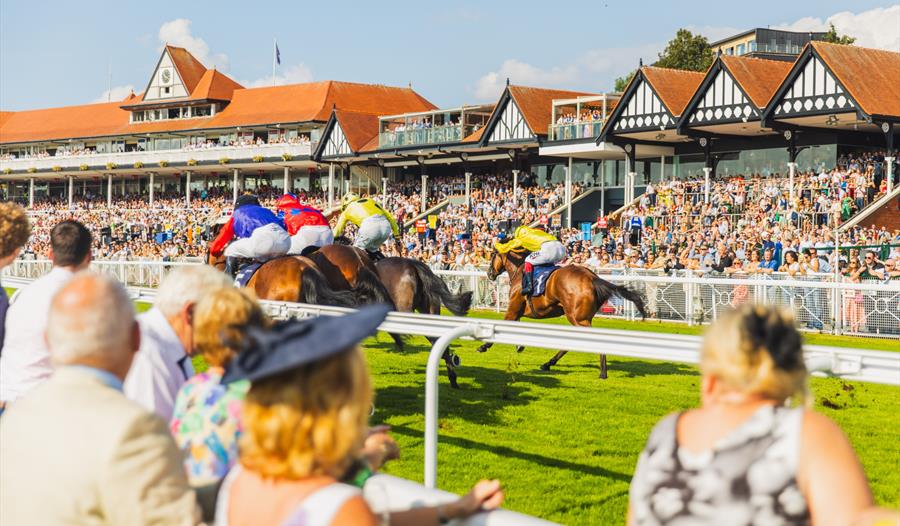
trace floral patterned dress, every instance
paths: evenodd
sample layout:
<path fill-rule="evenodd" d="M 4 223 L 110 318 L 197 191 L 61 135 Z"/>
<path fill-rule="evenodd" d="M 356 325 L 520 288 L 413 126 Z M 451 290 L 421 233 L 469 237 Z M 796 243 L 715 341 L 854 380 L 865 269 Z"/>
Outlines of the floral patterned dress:
<path fill-rule="evenodd" d="M 763 406 L 744 423 L 704 453 L 693 453 L 679 447 L 676 436 L 676 426 L 680 414 L 669 415 L 655 427 L 640 458 L 631 484 L 630 499 L 633 525 L 682 525 L 691 524 L 768 525 L 809 524 L 810 518 L 807 502 L 798 487 L 796 477 L 798 465 L 803 409 Z"/>
<path fill-rule="evenodd" d="M 240 416 L 243 403 L 250 385 L 248 381 L 238 381 L 226 386 L 221 383 L 223 368 L 211 368 L 187 381 L 181 388 L 177 396 L 170 428 L 178 445 L 184 453 L 186 469 L 191 486 L 201 486 L 215 483 L 223 478 L 238 458 L 238 441 L 241 431 Z"/>

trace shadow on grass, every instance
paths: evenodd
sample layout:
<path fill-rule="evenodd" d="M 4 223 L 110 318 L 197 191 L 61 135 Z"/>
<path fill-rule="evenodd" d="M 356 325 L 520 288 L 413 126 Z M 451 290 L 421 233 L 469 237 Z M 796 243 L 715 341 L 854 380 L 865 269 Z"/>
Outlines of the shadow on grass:
<path fill-rule="evenodd" d="M 669 375 L 700 376 L 700 374 L 696 367 L 686 364 L 670 362 L 654 362 L 630 360 L 626 361 L 616 361 L 610 357 L 608 364 L 610 371 L 624 371 L 626 377 L 633 378 L 650 376 Z"/>
<path fill-rule="evenodd" d="M 440 387 L 441 413 L 481 425 L 495 425 L 503 423 L 497 413 L 511 406 L 526 405 L 538 399 L 538 395 L 532 392 L 533 387 L 552 389 L 560 386 L 560 380 L 551 375 L 528 372 L 511 372 L 490 368 L 465 365 L 457 370 L 461 389 L 455 390 L 448 386 L 443 369 Z M 395 417 L 422 417 L 424 406 L 424 393 L 425 369 L 417 367 L 412 371 L 405 372 L 422 379 L 414 385 L 390 385 L 376 389 L 376 411 L 374 421 L 382 421 Z"/>
<path fill-rule="evenodd" d="M 484 443 L 459 437 L 441 436 L 439 442 L 453 445 L 466 450 L 478 450 L 504 457 L 517 459 L 549 468 L 569 470 L 587 475 L 607 478 L 628 483 L 632 478 L 630 474 L 610 470 L 597 466 L 585 465 L 532 453 L 528 453 L 507 447 Z M 422 438 L 422 433 L 414 429 L 402 426 L 392 426 L 391 432 L 416 438 Z"/>

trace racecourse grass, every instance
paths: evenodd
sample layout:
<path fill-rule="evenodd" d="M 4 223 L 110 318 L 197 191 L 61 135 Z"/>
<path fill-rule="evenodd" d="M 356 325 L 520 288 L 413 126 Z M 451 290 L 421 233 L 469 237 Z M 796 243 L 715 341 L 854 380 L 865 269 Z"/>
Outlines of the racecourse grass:
<path fill-rule="evenodd" d="M 438 487 L 461 495 L 479 478 L 500 478 L 507 494 L 506 508 L 565 524 L 622 524 L 627 507 L 628 486 L 639 454 L 653 425 L 667 414 L 699 405 L 699 373 L 695 367 L 683 364 L 610 357 L 609 379 L 600 381 L 596 356 L 569 353 L 551 373 L 539 372 L 539 367 L 554 351 L 530 348 L 518 355 L 512 346 L 496 345 L 485 354 L 475 352 L 476 342 L 460 341 L 452 346 L 464 361 L 458 371 L 461 390 L 450 390 L 442 367 L 440 389 Z M 848 435 L 863 464 L 878 504 L 900 508 L 900 388 L 831 379 L 815 378 L 810 381 L 816 409 L 836 421 Z M 386 465 L 385 472 L 417 481 L 423 480 L 424 386 L 425 368 L 429 347 L 423 337 L 406 337 L 406 351 L 398 352 L 387 334 L 380 333 L 364 343 L 376 390 L 376 408 L 372 424 L 389 424 L 402 450 L 402 458 Z M 638 323 L 615 320 L 596 320 L 597 327 L 699 335 L 701 328 L 655 321 Z M 807 334 L 808 343 L 896 350 L 897 341 Z M 495 312 L 477 312 L 472 316 L 500 318 Z M 206 368 L 201 358 L 194 358 L 198 370 Z M 147 304 L 137 304 L 138 311 L 146 310 Z M 559 319 L 547 323 L 566 323 Z"/>

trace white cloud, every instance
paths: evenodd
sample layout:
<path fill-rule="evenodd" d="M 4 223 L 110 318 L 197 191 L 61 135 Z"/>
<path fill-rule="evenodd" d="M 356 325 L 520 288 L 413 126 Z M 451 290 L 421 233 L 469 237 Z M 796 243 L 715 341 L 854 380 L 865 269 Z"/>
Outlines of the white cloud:
<path fill-rule="evenodd" d="M 92 101 L 94 103 L 98 103 L 112 101 L 120 101 L 129 95 L 134 91 L 134 86 L 131 84 L 121 86 L 117 86 L 113 87 L 109 90 L 104 90 L 101 95 Z"/>
<path fill-rule="evenodd" d="M 804 17 L 794 22 L 773 26 L 773 29 L 781 29 L 793 31 L 827 31 L 830 23 L 834 25 L 839 34 L 845 34 L 857 38 L 855 44 L 860 46 L 883 49 L 897 52 L 900 51 L 900 3 L 889 7 L 881 8 L 876 8 L 858 13 L 847 11 L 839 12 L 824 19 L 812 17 Z"/>
<path fill-rule="evenodd" d="M 279 68 L 276 72 L 275 81 L 276 85 L 280 85 L 311 82 L 314 78 L 311 69 L 304 64 L 301 64 Z M 268 75 L 251 81 L 239 81 L 244 87 L 263 87 L 272 85 L 272 76 Z"/>
<path fill-rule="evenodd" d="M 532 85 L 544 87 L 558 86 L 573 82 L 578 78 L 578 69 L 574 64 L 561 67 L 556 67 L 546 70 L 515 59 L 508 59 L 502 63 L 498 70 L 487 73 L 477 80 L 473 90 L 475 97 L 481 100 L 487 100 L 496 99 L 504 88 L 507 78 L 514 84 Z"/>
<path fill-rule="evenodd" d="M 163 44 L 168 44 L 186 49 L 205 66 L 209 68 L 214 67 L 221 71 L 228 71 L 229 61 L 227 55 L 221 53 L 211 54 L 209 46 L 202 38 L 192 35 L 191 28 L 191 20 L 180 18 L 163 23 L 158 32 L 158 37 L 161 44 L 160 52 Z"/>

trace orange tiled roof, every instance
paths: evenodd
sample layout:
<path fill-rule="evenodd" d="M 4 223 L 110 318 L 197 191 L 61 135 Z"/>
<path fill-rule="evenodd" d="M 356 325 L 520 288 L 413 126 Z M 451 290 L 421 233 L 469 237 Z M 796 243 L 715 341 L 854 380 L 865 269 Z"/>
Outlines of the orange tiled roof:
<path fill-rule="evenodd" d="M 212 129 L 311 121 L 326 122 L 333 108 L 374 115 L 432 110 L 436 107 L 412 89 L 332 81 L 310 83 L 261 88 L 240 88 L 234 84 L 230 103 L 220 112 L 210 118 L 148 122 L 129 124 L 129 112 L 120 108 L 123 103 L 135 104 L 137 96 L 131 95 L 123 101 L 107 103 L 14 112 L 3 120 L 0 126 L 0 143 L 8 143 L 73 139 L 157 132 Z M 210 81 L 210 93 L 229 89 L 232 85 L 214 74 Z"/>
<path fill-rule="evenodd" d="M 483 126 L 468 136 L 464 138 L 461 142 L 466 143 L 476 143 L 480 141 L 487 126 Z"/>
<path fill-rule="evenodd" d="M 376 139 L 375 144 L 377 150 L 377 141 L 379 120 L 377 115 L 370 113 L 364 113 L 342 110 L 335 110 L 335 115 L 338 123 L 339 123 L 350 148 L 354 152 L 358 152 L 371 143 L 373 137 Z"/>
<path fill-rule="evenodd" d="M 649 66 L 643 66 L 641 72 L 674 117 L 679 117 L 705 77 L 705 73 L 699 72 Z"/>
<path fill-rule="evenodd" d="M 865 113 L 873 115 L 900 117 L 900 53 L 849 45 L 843 45 L 814 41 L 810 44 Z"/>
<path fill-rule="evenodd" d="M 206 70 L 189 98 L 196 99 L 231 100 L 234 90 L 243 89 L 242 86 L 230 78 L 214 69 Z"/>
<path fill-rule="evenodd" d="M 167 45 L 166 48 L 177 70 L 186 89 L 189 93 L 193 92 L 200 80 L 207 71 L 206 67 L 201 63 L 189 52 L 184 48 Z"/>
<path fill-rule="evenodd" d="M 729 55 L 721 55 L 720 59 L 735 80 L 758 108 L 765 108 L 790 71 L 793 65 L 791 62 Z"/>
<path fill-rule="evenodd" d="M 582 96 L 596 95 L 591 93 L 510 85 L 508 89 L 532 132 L 538 135 L 547 135 L 552 115 L 552 102 L 556 99 L 567 99 Z"/>

